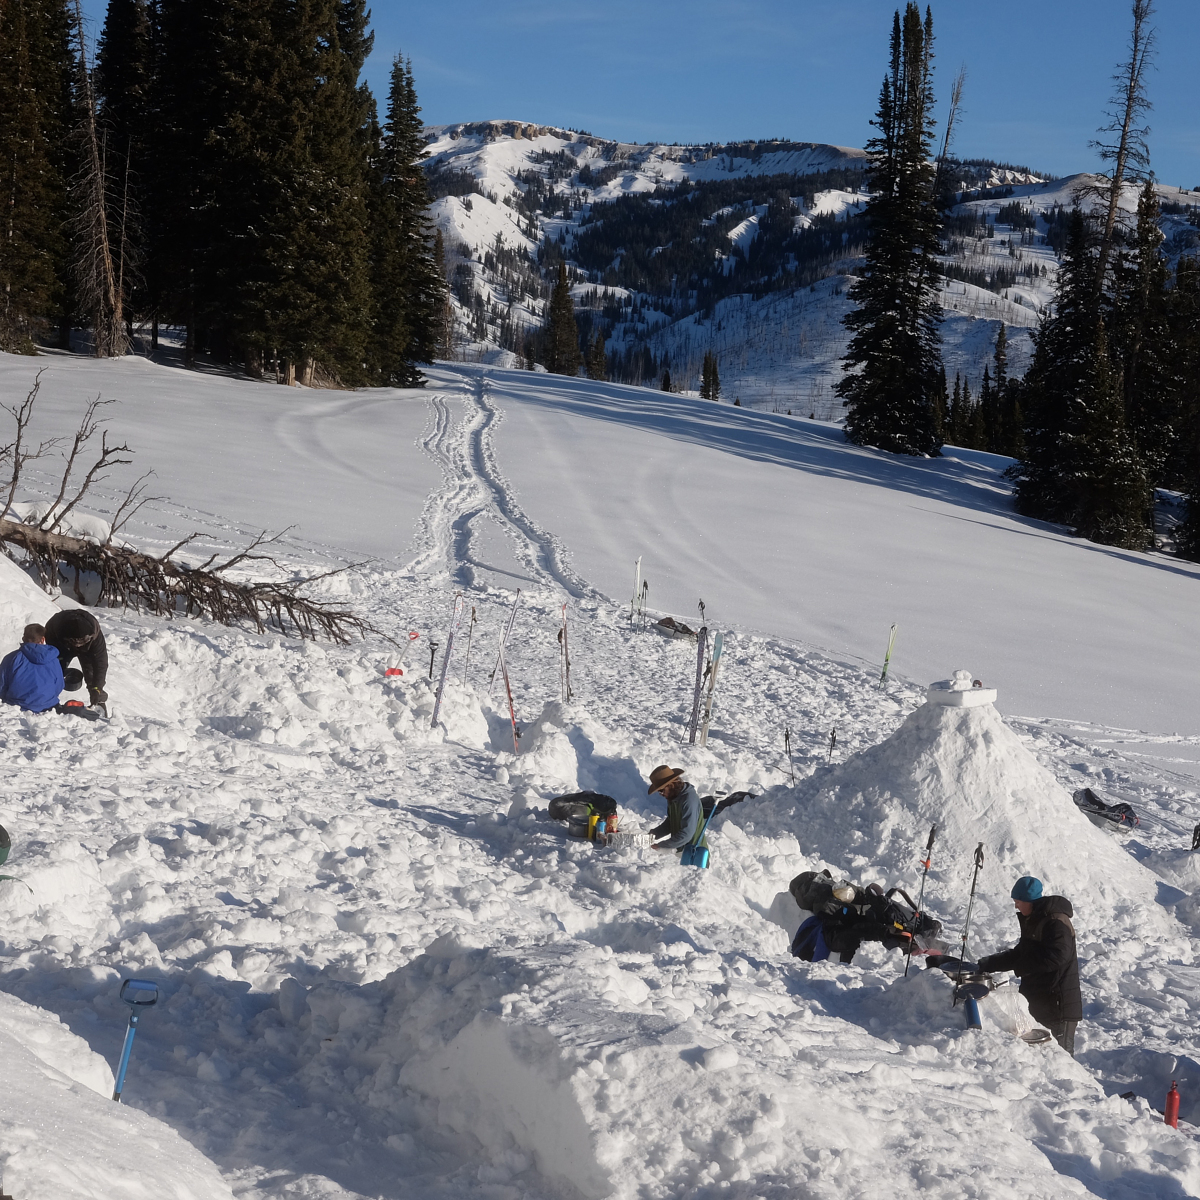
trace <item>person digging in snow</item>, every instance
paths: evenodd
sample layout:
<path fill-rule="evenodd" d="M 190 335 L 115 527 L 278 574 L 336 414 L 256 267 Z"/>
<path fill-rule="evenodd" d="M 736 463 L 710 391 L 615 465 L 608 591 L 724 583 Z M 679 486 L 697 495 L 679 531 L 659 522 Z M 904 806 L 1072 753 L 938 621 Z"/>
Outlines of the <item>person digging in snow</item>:
<path fill-rule="evenodd" d="M 1011 971 L 1021 977 L 1020 992 L 1028 1002 L 1031 1017 L 1049 1029 L 1060 1045 L 1074 1058 L 1075 1030 L 1083 1014 L 1075 934 L 1071 919 L 1074 911 L 1069 900 L 1060 896 L 1043 896 L 1043 883 L 1035 877 L 1023 876 L 1011 890 L 1022 936 L 1014 948 L 979 959 L 978 968 L 983 973 Z"/>
<path fill-rule="evenodd" d="M 64 688 L 64 676 L 56 648 L 46 644 L 46 629 L 39 624 L 29 624 L 24 628 L 21 646 L 4 657 L 0 664 L 0 700 L 20 707 L 22 711 L 38 713 L 54 709 Z"/>
<path fill-rule="evenodd" d="M 667 802 L 666 820 L 650 832 L 652 837 L 667 836 L 652 847 L 658 850 L 681 850 L 691 842 L 703 817 L 703 805 L 693 786 L 682 778 L 683 769 L 660 765 L 652 771 L 647 795 L 660 793 Z M 707 847 L 707 833 L 698 844 Z"/>
<path fill-rule="evenodd" d="M 108 655 L 103 633 L 97 618 L 85 609 L 71 609 L 54 614 L 47 623 L 45 629 L 45 641 L 58 651 L 61 666 L 65 671 L 72 659 L 78 658 L 83 680 L 87 685 L 89 704 L 93 706 L 107 703 L 108 697 L 105 688 L 108 665 Z"/>

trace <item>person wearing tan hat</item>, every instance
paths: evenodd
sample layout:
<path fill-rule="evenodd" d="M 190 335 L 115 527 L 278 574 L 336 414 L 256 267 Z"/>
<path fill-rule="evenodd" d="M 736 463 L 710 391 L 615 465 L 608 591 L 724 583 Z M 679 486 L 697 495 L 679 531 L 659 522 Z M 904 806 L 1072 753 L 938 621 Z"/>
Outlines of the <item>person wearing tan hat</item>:
<path fill-rule="evenodd" d="M 661 793 L 667 802 L 667 819 L 651 832 L 651 836 L 668 835 L 665 839 L 654 844 L 653 848 L 659 850 L 680 850 L 691 842 L 703 817 L 702 803 L 693 786 L 682 778 L 683 769 L 660 765 L 652 771 L 647 795 Z M 699 844 L 707 847 L 706 833 Z"/>

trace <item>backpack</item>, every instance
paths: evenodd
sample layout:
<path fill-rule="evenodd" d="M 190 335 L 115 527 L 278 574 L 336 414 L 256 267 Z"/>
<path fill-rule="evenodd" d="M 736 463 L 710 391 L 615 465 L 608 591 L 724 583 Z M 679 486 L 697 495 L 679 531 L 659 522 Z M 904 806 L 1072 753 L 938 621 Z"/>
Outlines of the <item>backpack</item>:
<path fill-rule="evenodd" d="M 617 813 L 617 802 L 613 797 L 591 791 L 585 791 L 550 799 L 548 806 L 548 814 L 551 819 L 567 822 L 569 836 L 586 839 L 589 835 L 589 819 L 593 816 L 611 817 Z"/>

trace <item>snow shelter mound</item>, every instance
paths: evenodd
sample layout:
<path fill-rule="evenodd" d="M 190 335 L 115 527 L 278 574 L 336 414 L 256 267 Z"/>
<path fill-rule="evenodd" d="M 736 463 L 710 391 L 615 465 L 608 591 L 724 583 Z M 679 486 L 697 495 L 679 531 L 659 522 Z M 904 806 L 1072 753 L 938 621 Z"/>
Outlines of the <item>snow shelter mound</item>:
<path fill-rule="evenodd" d="M 736 807 L 725 820 L 753 826 L 756 834 L 794 833 L 809 860 L 857 877 L 870 868 L 916 895 L 930 825 L 939 827 L 923 906 L 942 917 L 960 912 L 970 888 L 975 847 L 983 842 L 985 857 L 975 909 L 985 924 L 997 923 L 996 937 L 1008 936 L 1014 927 L 1009 889 L 1016 878 L 1029 874 L 1044 880 L 1047 891 L 1067 896 L 1078 906 L 1081 927 L 1106 925 L 1141 936 L 1154 930 L 1166 934 L 1172 921 L 1156 901 L 1157 879 L 1079 811 L 1070 795 L 1038 761 L 991 704 L 961 707 L 927 703 L 910 714 L 890 738 L 832 767 L 820 769 L 793 789 L 782 785 Z"/>

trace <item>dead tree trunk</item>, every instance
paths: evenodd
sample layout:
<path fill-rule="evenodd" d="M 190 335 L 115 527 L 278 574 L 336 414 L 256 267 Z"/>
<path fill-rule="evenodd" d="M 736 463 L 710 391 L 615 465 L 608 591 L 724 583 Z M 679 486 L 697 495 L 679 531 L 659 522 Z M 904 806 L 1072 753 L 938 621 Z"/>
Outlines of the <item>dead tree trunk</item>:
<path fill-rule="evenodd" d="M 104 145 L 97 119 L 97 108 L 79 0 L 75 0 L 76 22 L 79 44 L 79 86 L 82 115 L 77 134 L 80 144 L 81 165 L 72 185 L 75 235 L 74 266 L 80 307 L 87 315 L 93 330 L 94 354 L 98 357 L 113 357 L 125 354 L 128 348 L 125 326 L 122 270 L 114 254 L 108 219 L 108 183 Z"/>

